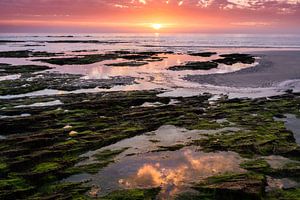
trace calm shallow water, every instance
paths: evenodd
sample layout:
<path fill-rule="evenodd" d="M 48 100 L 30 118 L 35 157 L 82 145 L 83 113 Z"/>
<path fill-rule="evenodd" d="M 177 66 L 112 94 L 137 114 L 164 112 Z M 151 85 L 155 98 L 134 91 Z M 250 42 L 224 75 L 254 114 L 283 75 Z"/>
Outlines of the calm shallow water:
<path fill-rule="evenodd" d="M 190 190 L 190 188 L 194 183 L 198 183 L 211 176 L 222 174 L 228 172 L 245 172 L 245 170 L 241 169 L 239 164 L 243 161 L 238 154 L 233 152 L 226 152 L 206 153 L 199 151 L 193 147 L 188 147 L 177 151 L 155 152 L 140 155 L 128 156 L 106 167 L 94 175 L 86 174 L 75 175 L 63 180 L 66 181 L 76 182 L 84 180 L 89 180 L 89 183 L 98 189 L 97 194 L 101 196 L 106 194 L 115 190 L 123 189 L 144 188 L 161 187 L 161 191 L 157 199 L 169 199 L 182 192 Z"/>
<path fill-rule="evenodd" d="M 78 90 L 73 93 L 89 92 L 112 91 L 144 90 L 153 89 L 164 89 L 168 91 L 165 95 L 178 96 L 185 96 L 196 95 L 205 92 L 209 92 L 215 94 L 228 94 L 232 97 L 257 97 L 274 95 L 292 87 L 299 89 L 299 83 L 294 81 L 290 83 L 283 83 L 279 86 L 272 88 L 236 88 L 218 87 L 211 85 L 203 85 L 181 80 L 185 75 L 225 73 L 236 71 L 254 66 L 258 63 L 251 65 L 238 64 L 231 66 L 225 65 L 221 65 L 216 69 L 209 70 L 183 71 L 173 71 L 167 70 L 168 67 L 181 64 L 190 61 L 206 61 L 218 58 L 218 55 L 207 58 L 186 55 L 190 52 L 213 51 L 219 54 L 230 53 L 240 53 L 267 50 L 300 49 L 300 36 L 296 35 L 268 35 L 226 34 L 127 34 L 76 34 L 71 37 L 67 37 L 62 34 L 53 35 L 41 34 L 0 34 L 0 40 L 24 41 L 19 43 L 0 43 L 0 51 L 29 50 L 65 53 L 69 56 L 102 53 L 117 50 L 144 51 L 174 51 L 176 54 L 170 54 L 162 55 L 164 61 L 151 62 L 146 65 L 138 67 L 119 67 L 105 66 L 105 64 L 125 61 L 121 59 L 111 61 L 110 60 L 88 65 L 73 65 L 59 66 L 33 61 L 36 58 L 0 58 L 0 63 L 6 63 L 18 65 L 31 64 L 46 65 L 53 67 L 53 71 L 61 73 L 82 74 L 85 79 L 107 79 L 114 76 L 131 76 L 136 78 L 137 85 L 116 86 L 109 90 L 98 89 Z M 49 43 L 46 41 L 62 41 L 64 40 L 80 40 L 87 41 L 96 40 L 104 43 Z M 39 91 L 24 95 L 24 96 L 67 93 L 63 91 L 51 91 Z M 14 79 L 19 76 L 13 76 L 9 77 L 0 77 L 0 81 L 7 79 Z M 15 96 L 0 97 L 1 98 L 8 98 L 21 97 Z M 88 52 L 73 52 L 78 50 Z"/>
<path fill-rule="evenodd" d="M 241 161 L 241 159 L 238 154 L 231 152 L 205 153 L 197 151 L 192 148 L 187 148 L 173 152 L 153 153 L 143 154 L 143 156 L 132 156 L 110 165 L 102 170 L 92 178 L 91 183 L 98 185 L 101 189 L 102 194 L 108 192 L 118 189 L 146 188 L 153 187 L 161 187 L 162 189 L 159 198 L 162 199 L 169 199 L 173 196 L 188 189 L 189 185 L 195 182 L 198 182 L 210 176 L 228 172 L 243 172 L 239 165 Z"/>
<path fill-rule="evenodd" d="M 108 146 L 97 150 L 88 152 L 81 157 L 87 158 L 88 156 L 89 159 L 83 161 L 78 164 L 79 165 L 89 164 L 95 162 L 93 156 L 98 153 L 105 150 L 112 150 L 127 149 L 115 158 L 118 160 L 125 157 L 128 155 L 137 154 L 135 155 L 143 154 L 160 149 L 160 147 L 166 147 L 180 144 L 181 145 L 187 145 L 194 140 L 201 138 L 203 134 L 214 134 L 226 131 L 231 131 L 233 132 L 241 130 L 235 127 L 228 127 L 216 130 L 188 130 L 184 128 L 180 128 L 172 125 L 164 125 L 155 131 L 123 140 L 114 144 Z"/>

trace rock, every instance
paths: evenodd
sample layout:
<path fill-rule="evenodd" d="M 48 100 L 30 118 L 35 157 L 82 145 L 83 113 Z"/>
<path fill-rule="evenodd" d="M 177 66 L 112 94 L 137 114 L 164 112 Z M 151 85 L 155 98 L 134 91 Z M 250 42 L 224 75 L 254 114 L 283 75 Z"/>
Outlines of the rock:
<path fill-rule="evenodd" d="M 190 70 L 209 70 L 215 68 L 219 67 L 217 66 L 219 65 L 215 62 L 207 61 L 209 62 L 188 62 L 184 65 L 174 66 L 167 69 L 175 71 Z"/>
<path fill-rule="evenodd" d="M 69 136 L 73 137 L 79 134 L 77 133 L 79 132 L 74 131 L 70 131 L 72 132 L 69 132 Z"/>
<path fill-rule="evenodd" d="M 63 127 L 63 129 L 71 129 L 73 127 L 69 125 L 65 125 L 67 126 Z"/>

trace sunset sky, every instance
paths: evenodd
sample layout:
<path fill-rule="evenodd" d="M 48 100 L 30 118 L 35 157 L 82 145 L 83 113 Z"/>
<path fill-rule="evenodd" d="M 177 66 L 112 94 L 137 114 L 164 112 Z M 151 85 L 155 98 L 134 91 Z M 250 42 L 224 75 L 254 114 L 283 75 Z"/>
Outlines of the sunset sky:
<path fill-rule="evenodd" d="M 0 0 L 0 32 L 89 32 L 173 32 L 178 33 L 182 32 L 225 33 L 300 33 L 300 0 Z"/>

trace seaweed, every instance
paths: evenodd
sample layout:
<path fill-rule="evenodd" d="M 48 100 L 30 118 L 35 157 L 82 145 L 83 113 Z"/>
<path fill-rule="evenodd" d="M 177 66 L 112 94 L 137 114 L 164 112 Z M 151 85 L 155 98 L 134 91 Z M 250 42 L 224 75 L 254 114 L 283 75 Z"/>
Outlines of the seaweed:
<path fill-rule="evenodd" d="M 206 57 L 210 57 L 217 54 L 216 52 L 201 52 L 197 53 L 189 53 L 189 55 L 194 56 Z"/>
<path fill-rule="evenodd" d="M 188 70 L 209 70 L 215 68 L 219 67 L 217 66 L 219 65 L 215 62 L 208 61 L 206 62 L 187 62 L 186 64 L 178 66 L 169 67 L 168 69 L 171 70 L 175 71 Z"/>
<path fill-rule="evenodd" d="M 33 51 L 26 50 L 22 51 L 8 51 L 0 52 L 0 57 L 11 58 L 20 58 L 37 57 L 52 57 L 60 55 L 63 55 L 63 53 L 53 53 L 38 51 Z"/>
<path fill-rule="evenodd" d="M 251 55 L 247 54 L 223 54 L 225 55 L 220 55 L 220 57 L 224 57 L 224 58 L 213 60 L 214 62 L 219 63 L 225 64 L 228 65 L 232 65 L 238 63 L 249 64 L 253 64 L 255 62 L 255 58 Z"/>

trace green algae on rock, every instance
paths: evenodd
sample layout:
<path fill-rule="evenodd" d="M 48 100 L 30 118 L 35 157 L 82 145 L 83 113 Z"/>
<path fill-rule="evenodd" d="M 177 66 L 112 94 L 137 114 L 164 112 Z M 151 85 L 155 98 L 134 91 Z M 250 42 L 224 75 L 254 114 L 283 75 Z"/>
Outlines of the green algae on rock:
<path fill-rule="evenodd" d="M 33 65 L 16 65 L 4 64 L 0 64 L 0 76 L 3 76 L 15 74 L 19 74 L 32 73 L 47 70 L 51 69 L 51 68 L 47 66 Z"/>
<path fill-rule="evenodd" d="M 134 83 L 135 78 L 131 77 L 112 77 L 109 79 L 88 79 L 90 80 L 81 79 L 82 75 L 63 74 L 53 73 L 41 73 L 37 74 L 23 74 L 19 79 L 13 80 L 8 80 L 0 81 L 0 95 L 14 95 L 27 93 L 41 90 L 50 89 L 68 91 L 72 91 L 80 89 L 84 89 L 103 88 L 107 89 L 117 85 L 129 85 Z"/>
<path fill-rule="evenodd" d="M 141 62 L 133 61 L 131 62 L 124 62 L 116 63 L 104 64 L 107 66 L 112 66 L 116 67 L 129 66 L 136 67 L 146 65 L 149 63 L 147 62 Z"/>
<path fill-rule="evenodd" d="M 189 53 L 189 55 L 194 56 L 206 57 L 210 57 L 217 54 L 216 52 L 201 52 L 197 53 Z"/>
<path fill-rule="evenodd" d="M 0 44 L 3 43 L 24 43 L 27 41 L 15 40 L 0 40 Z"/>
<path fill-rule="evenodd" d="M 291 189 L 281 190 L 279 189 L 275 191 L 268 193 L 265 199 L 270 200 L 296 200 L 300 199 L 300 189 L 298 188 L 293 188 Z"/>
<path fill-rule="evenodd" d="M 265 172 L 269 170 L 270 170 L 271 167 L 270 166 L 264 159 L 260 158 L 260 159 L 249 160 L 242 163 L 241 166 L 242 168 L 253 171 L 260 172 L 264 173 Z"/>
<path fill-rule="evenodd" d="M 117 60 L 115 59 L 121 58 L 127 60 L 133 60 L 137 62 L 128 62 L 132 64 L 134 63 L 138 64 L 136 63 L 142 64 L 140 63 L 146 62 L 161 61 L 163 58 L 157 56 L 162 53 L 160 52 L 133 52 L 121 51 L 117 51 L 115 52 L 110 52 L 103 54 L 95 54 L 81 55 L 73 57 L 52 58 L 48 59 L 38 59 L 34 61 L 39 61 L 52 64 L 59 65 L 78 65 L 91 64 L 107 60 Z"/>
<path fill-rule="evenodd" d="M 5 118 L 0 120 L 1 132 L 6 138 L 0 141 L 1 168 L 4 172 L 1 176 L 1 188 L 0 197 L 4 199 L 11 199 L 13 195 L 23 199 L 39 199 L 50 196 L 76 198 L 87 198 L 84 194 L 89 188 L 86 184 L 57 183 L 62 179 L 66 178 L 71 174 L 78 174 L 86 172 L 95 173 L 111 162 L 113 157 L 120 152 L 101 152 L 98 156 L 98 162 L 85 168 L 75 165 L 79 162 L 83 162 L 85 158 L 79 156 L 89 151 L 95 150 L 117 142 L 126 138 L 153 131 L 164 125 L 174 125 L 188 129 L 217 130 L 225 127 L 236 126 L 240 130 L 219 132 L 212 134 L 207 134 L 202 138 L 193 142 L 205 151 L 231 150 L 252 159 L 244 162 L 241 166 L 249 171 L 243 174 L 221 175 L 221 177 L 212 177 L 194 188 L 209 199 L 214 199 L 215 194 L 228 194 L 232 197 L 242 196 L 251 199 L 259 199 L 268 198 L 275 195 L 285 197 L 291 194 L 296 195 L 297 190 L 281 191 L 275 194 L 261 192 L 265 185 L 265 175 L 274 175 L 289 176 L 299 173 L 299 166 L 295 164 L 288 164 L 279 170 L 270 169 L 268 165 L 260 156 L 281 155 L 295 160 L 299 154 L 299 150 L 292 133 L 287 130 L 282 122 L 274 120 L 274 116 L 279 114 L 292 113 L 299 117 L 299 109 L 300 101 L 299 94 L 288 94 L 270 98 L 252 99 L 220 99 L 212 106 L 208 100 L 212 95 L 183 98 L 176 98 L 177 104 L 155 107 L 140 107 L 146 102 L 159 102 L 167 104 L 172 100 L 168 97 L 157 97 L 158 91 L 135 91 L 133 92 L 117 92 L 105 93 L 57 95 L 40 97 L 22 98 L 10 100 L 0 100 L 0 104 L 6 109 L 0 109 L 0 115 L 18 115 L 29 112 L 30 116 L 19 118 Z M 19 107 L 17 106 L 41 102 L 53 101 L 60 100 L 63 104 L 47 107 Z M 229 123 L 217 123 L 221 119 L 226 119 Z M 71 130 L 77 133 L 70 135 Z"/>
<path fill-rule="evenodd" d="M 193 186 L 193 188 L 200 192 L 212 195 L 207 199 L 226 199 L 231 200 L 246 199 L 253 200 L 257 199 L 261 199 L 265 193 L 264 188 L 266 184 L 266 180 L 264 176 L 259 174 L 251 173 L 245 173 L 235 174 L 229 173 L 231 174 L 225 174 L 211 177 L 207 178 L 204 182 Z"/>
<path fill-rule="evenodd" d="M 41 42 L 52 43 L 69 43 L 74 44 L 78 43 L 91 44 L 112 44 L 125 43 L 127 42 L 117 41 L 108 41 L 92 40 L 56 40 L 52 41 L 48 40 L 50 41 L 43 41 Z"/>
<path fill-rule="evenodd" d="M 220 104 L 214 108 L 208 111 L 208 117 L 210 116 L 226 118 L 227 120 L 236 124 L 236 126 L 242 127 L 245 129 L 232 134 L 222 133 L 214 135 L 210 135 L 206 138 L 200 141 L 195 141 L 206 149 L 215 150 L 232 150 L 243 154 L 252 155 L 256 154 L 263 155 L 279 154 L 280 155 L 288 155 L 292 156 L 299 152 L 299 148 L 296 143 L 292 133 L 285 128 L 284 124 L 273 119 L 274 115 L 283 112 L 293 112 L 297 111 L 294 108 L 299 106 L 299 97 L 291 95 L 283 95 L 280 100 L 278 99 L 237 100 L 230 100 Z"/>
<path fill-rule="evenodd" d="M 225 64 L 228 65 L 232 65 L 238 63 L 249 64 L 253 64 L 255 62 L 255 58 L 252 55 L 248 54 L 239 54 L 235 53 L 237 54 L 227 54 L 221 55 L 219 56 L 224 58 L 214 60 L 214 62 L 219 63 Z"/>
<path fill-rule="evenodd" d="M 55 57 L 53 56 L 63 55 L 63 53 L 53 53 L 38 51 L 33 51 L 26 50 L 22 51 L 10 51 L 0 52 L 0 57 L 7 58 L 20 58 L 37 57 Z"/>
<path fill-rule="evenodd" d="M 76 65 L 91 64 L 99 62 L 106 60 L 113 60 L 117 58 L 118 57 L 114 54 L 89 54 L 91 55 L 86 55 L 74 57 L 55 58 L 45 59 L 38 59 L 34 61 L 46 62 L 44 63 L 46 63 L 58 65 Z"/>

